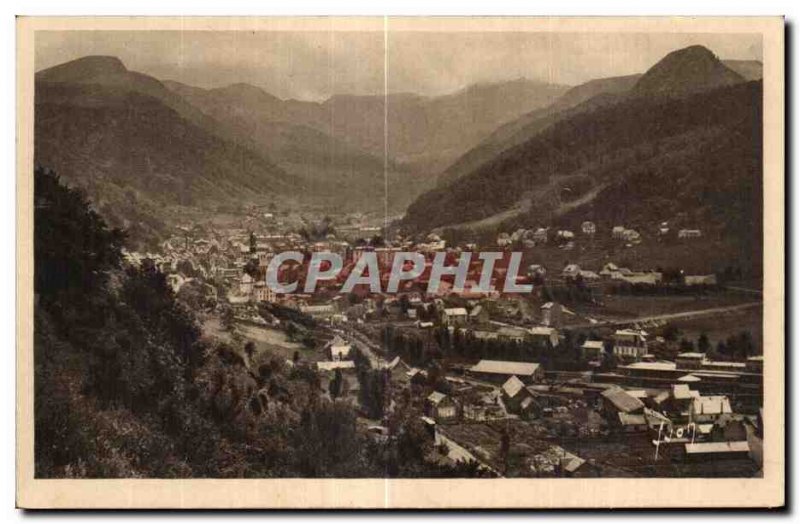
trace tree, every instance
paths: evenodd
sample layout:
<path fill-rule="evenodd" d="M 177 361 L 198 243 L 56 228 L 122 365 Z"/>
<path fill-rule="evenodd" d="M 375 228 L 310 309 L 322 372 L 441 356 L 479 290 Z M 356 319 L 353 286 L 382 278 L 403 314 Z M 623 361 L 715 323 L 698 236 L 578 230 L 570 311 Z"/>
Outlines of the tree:
<path fill-rule="evenodd" d="M 360 398 L 361 404 L 368 418 L 375 419 L 382 419 L 384 415 L 387 401 L 388 385 L 388 376 L 384 370 L 360 369 L 358 376 L 360 387 Z"/>
<path fill-rule="evenodd" d="M 256 346 L 255 345 L 252 341 L 249 341 L 245 344 L 244 349 L 245 353 L 247 356 L 249 361 L 252 361 L 252 359 L 254 355 L 256 350 Z"/>
<path fill-rule="evenodd" d="M 222 326 L 224 330 L 228 331 L 232 331 L 235 327 L 235 316 L 232 308 L 227 307 L 222 311 L 221 320 Z"/>
<path fill-rule="evenodd" d="M 711 345 L 707 335 L 703 332 L 698 338 L 697 344 L 697 348 L 699 352 L 703 353 L 707 353 L 711 350 Z"/>
<path fill-rule="evenodd" d="M 618 358 L 613 352 L 606 349 L 602 355 L 601 368 L 603 371 L 607 371 L 615 369 L 618 365 Z"/>
<path fill-rule="evenodd" d="M 419 418 L 403 417 L 397 434 L 397 459 L 399 464 L 416 463 L 422 463 L 427 453 L 431 450 L 432 446 L 430 442 L 425 428 Z"/>
<path fill-rule="evenodd" d="M 731 357 L 738 357 L 743 359 L 755 354 L 755 349 L 751 334 L 747 331 L 742 331 L 737 335 L 733 335 L 727 339 L 727 344 Z"/>
<path fill-rule="evenodd" d="M 354 472 L 348 472 L 355 467 L 356 472 L 362 446 L 356 431 L 356 417 L 352 410 L 343 403 L 324 401 L 310 407 L 303 412 L 298 430 L 294 434 L 294 458 L 296 466 L 302 476 L 313 477 L 353 476 Z"/>
<path fill-rule="evenodd" d="M 329 385 L 329 394 L 333 400 L 337 399 L 342 394 L 343 384 L 343 377 L 340 369 L 336 369 L 334 376 Z"/>
<path fill-rule="evenodd" d="M 214 451 L 208 444 L 221 438 L 195 404 L 197 371 L 206 365 L 206 349 L 200 338 L 200 331 L 192 313 L 177 301 L 165 277 L 152 262 L 122 269 L 121 258 L 122 232 L 110 230 L 78 191 L 63 186 L 55 175 L 38 170 L 35 174 L 35 288 L 39 296 L 35 318 L 35 446 L 37 474 L 44 476 L 151 476 L 202 475 Z M 124 419 L 125 432 L 114 429 Z"/>
<path fill-rule="evenodd" d="M 35 204 L 34 209 L 34 290 L 40 301 L 47 302 L 68 300 L 64 307 L 76 307 L 75 300 L 82 305 L 106 282 L 109 270 L 119 268 L 122 256 L 121 251 L 125 238 L 124 232 L 118 229 L 110 229 L 102 218 L 93 210 L 82 192 L 62 185 L 60 178 L 54 172 L 36 168 L 34 175 Z"/>
<path fill-rule="evenodd" d="M 500 455 L 504 470 L 504 473 L 507 473 L 509 466 L 510 437 L 507 430 L 503 429 L 501 436 L 500 451 Z"/>
<path fill-rule="evenodd" d="M 663 336 L 666 341 L 673 342 L 677 341 L 678 337 L 680 333 L 679 329 L 673 323 L 667 323 L 663 330 Z"/>
<path fill-rule="evenodd" d="M 250 258 L 246 263 L 243 269 L 243 272 L 248 275 L 253 279 L 258 280 L 260 275 L 259 272 L 259 264 L 257 258 Z"/>

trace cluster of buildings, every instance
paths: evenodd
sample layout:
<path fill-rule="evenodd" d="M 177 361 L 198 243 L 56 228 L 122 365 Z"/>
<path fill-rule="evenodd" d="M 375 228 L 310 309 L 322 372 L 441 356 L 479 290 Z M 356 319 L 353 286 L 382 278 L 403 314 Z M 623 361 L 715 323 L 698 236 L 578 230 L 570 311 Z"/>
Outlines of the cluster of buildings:
<path fill-rule="evenodd" d="M 567 249 L 572 248 L 578 237 L 572 230 L 547 227 L 539 227 L 531 229 L 520 228 L 510 233 L 502 232 L 497 236 L 496 245 L 501 248 L 505 248 L 518 245 L 528 249 L 551 243 Z M 629 247 L 641 243 L 642 235 L 635 229 L 620 225 L 616 225 L 611 228 L 610 239 L 624 244 Z M 662 222 L 657 229 L 656 237 L 660 239 L 673 235 L 681 240 L 697 239 L 702 237 L 702 231 L 698 229 L 681 229 L 676 232 L 671 229 L 668 222 Z M 599 231 L 595 222 L 589 221 L 583 221 L 580 227 L 580 235 L 593 240 Z"/>
<path fill-rule="evenodd" d="M 741 391 L 735 390 L 730 394 L 719 393 L 717 387 L 703 388 L 681 376 L 673 375 L 657 385 L 633 385 L 625 383 L 598 382 L 608 377 L 587 375 L 566 381 L 557 380 L 538 363 L 502 361 L 484 359 L 468 368 L 463 378 L 447 376 L 452 387 L 450 392 L 432 391 L 425 396 L 425 414 L 431 423 L 440 426 L 439 430 L 447 433 L 449 425 L 480 424 L 502 420 L 521 420 L 535 423 L 531 428 L 539 437 L 546 438 L 559 435 L 543 432 L 549 422 L 570 420 L 574 425 L 576 437 L 636 439 L 636 442 L 648 442 L 655 461 L 660 459 L 687 462 L 717 460 L 737 460 L 760 468 L 763 433 L 761 411 L 738 413 L 733 400 Z M 684 374 L 712 372 L 716 363 L 695 356 L 681 355 L 681 365 L 701 366 L 693 370 L 681 369 Z M 756 358 L 743 364 L 744 368 L 757 375 Z M 589 415 L 577 416 L 578 411 Z"/>
<path fill-rule="evenodd" d="M 595 364 L 589 371 L 577 373 L 546 371 L 542 363 L 499 360 L 485 358 L 447 376 L 450 391 L 436 390 L 425 394 L 425 416 L 447 434 L 449 425 L 482 424 L 505 420 L 531 421 L 543 439 L 560 435 L 541 428 L 561 427 L 567 420 L 577 436 L 628 439 L 649 443 L 655 460 L 679 461 L 685 463 L 724 460 L 731 467 L 761 467 L 762 424 L 760 407 L 763 397 L 763 356 L 754 356 L 736 361 L 717 361 L 700 352 L 681 352 L 671 360 L 658 360 L 649 350 L 650 335 L 641 328 L 616 329 L 606 340 L 587 339 L 580 347 L 582 357 Z M 534 332 L 550 326 L 499 328 L 493 336 L 514 338 L 529 343 Z M 469 325 L 469 311 L 461 307 L 449 312 L 453 325 Z M 599 365 L 606 353 L 614 354 L 619 365 L 613 369 L 601 372 Z M 558 304 L 549 304 L 547 310 L 558 311 Z M 424 376 L 424 371 L 412 370 L 415 377 Z M 556 341 L 550 347 L 557 349 Z"/>
<path fill-rule="evenodd" d="M 577 264 L 567 264 L 561 271 L 561 278 L 567 281 L 573 281 L 579 278 L 586 282 L 594 282 L 603 281 L 632 284 L 657 285 L 664 283 L 663 273 L 659 271 L 634 271 L 628 268 L 618 266 L 612 262 L 606 262 L 599 271 L 584 270 Z M 682 284 L 686 286 L 713 286 L 718 283 L 716 274 L 704 274 L 702 275 L 681 275 Z M 545 274 L 546 269 L 537 264 L 529 267 L 528 274 Z"/>
<path fill-rule="evenodd" d="M 452 281 L 445 278 L 435 294 L 426 292 L 434 256 L 444 252 L 448 265 L 455 265 L 463 248 L 450 246 L 434 233 L 418 241 L 401 238 L 364 241 L 382 232 L 356 219 L 319 238 L 277 227 L 280 221 L 271 213 L 254 216 L 240 228 L 183 227 L 161 245 L 160 253 L 124 253 L 129 264 L 151 262 L 168 275 L 168 280 L 176 294 L 189 283 L 200 282 L 221 302 L 226 302 L 240 318 L 258 318 L 256 305 L 263 302 L 277 303 L 335 327 L 369 321 L 396 321 L 420 332 L 438 325 L 485 340 L 512 341 L 557 353 L 564 348 L 563 315 L 571 313 L 555 301 L 529 302 L 525 320 L 521 309 L 514 310 L 516 300 L 498 291 L 474 291 L 481 278 L 482 264 L 477 260 L 470 264 L 464 290 L 455 290 Z M 431 382 L 427 370 L 408 367 L 397 358 L 382 365 L 401 387 L 391 387 L 392 395 L 407 387 L 418 393 L 426 421 L 431 427 L 458 424 L 481 424 L 502 420 L 542 421 L 542 428 L 551 428 L 547 420 L 569 421 L 581 437 L 645 435 L 661 453 L 687 460 L 721 457 L 754 457 L 760 444 L 760 418 L 736 412 L 739 397 L 760 398 L 763 357 L 752 357 L 740 362 L 717 362 L 700 353 L 680 353 L 673 361 L 657 360 L 649 349 L 649 334 L 640 328 L 617 329 L 603 340 L 588 339 L 579 347 L 581 357 L 590 363 L 590 369 L 564 378 L 541 363 L 484 358 L 470 364 L 442 362 L 445 388 Z M 277 253 L 289 251 L 337 253 L 345 263 L 338 278 L 321 283 L 314 294 L 277 294 L 266 284 L 265 271 Z M 422 252 L 427 264 L 419 278 L 403 283 L 397 294 L 373 293 L 367 287 L 357 286 L 349 297 L 338 292 L 343 280 L 366 252 L 374 253 L 381 268 L 390 267 L 397 252 Z M 357 405 L 360 389 L 354 343 L 337 334 L 322 349 L 324 357 L 314 364 L 323 389 L 340 398 Z M 566 264 L 559 276 L 565 280 L 603 281 L 658 285 L 664 277 L 657 271 L 633 271 L 609 262 L 597 271 L 586 270 L 575 264 Z M 576 241 L 576 234 L 566 229 L 521 229 L 497 237 L 497 247 L 534 246 L 550 242 L 566 246 Z M 632 245 L 642 240 L 638 231 L 617 225 L 611 231 L 612 238 Z M 684 275 L 684 285 L 716 285 L 715 275 Z M 508 271 L 508 260 L 500 260 L 495 266 L 491 282 L 496 290 Z M 577 472 L 587 461 L 562 449 L 567 468 Z M 543 265 L 531 265 L 523 278 L 527 283 L 548 273 Z M 581 224 L 580 236 L 593 237 L 599 232 L 593 221 Z M 618 367 L 601 372 L 601 365 L 609 353 L 617 359 Z M 680 240 L 701 237 L 699 230 L 679 230 Z M 544 429 L 543 439 L 560 435 L 553 429 Z M 663 235 L 671 233 L 666 222 L 658 231 Z M 474 251 L 476 246 L 464 245 L 463 250 Z M 380 286 L 386 288 L 387 271 Z"/>

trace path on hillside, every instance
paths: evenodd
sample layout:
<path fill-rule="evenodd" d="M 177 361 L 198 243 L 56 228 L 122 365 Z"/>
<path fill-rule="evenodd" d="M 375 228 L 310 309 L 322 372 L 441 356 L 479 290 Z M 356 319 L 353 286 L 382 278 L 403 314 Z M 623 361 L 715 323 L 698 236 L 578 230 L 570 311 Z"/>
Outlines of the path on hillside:
<path fill-rule="evenodd" d="M 500 477 L 504 476 L 498 471 L 478 458 L 464 447 L 445 435 L 437 428 L 435 445 L 443 443 L 448 447 L 448 457 L 455 462 L 462 461 L 467 462 L 474 461 L 481 465 L 484 468 L 494 473 Z"/>
<path fill-rule="evenodd" d="M 608 326 L 619 326 L 635 324 L 642 324 L 673 320 L 693 318 L 715 314 L 720 314 L 739 311 L 761 306 L 763 302 L 759 301 L 729 306 L 725 306 L 696 310 L 639 317 L 628 319 L 606 320 L 599 320 L 595 323 L 590 323 L 565 326 L 572 329 L 593 328 Z"/>
<path fill-rule="evenodd" d="M 727 285 L 729 286 L 723 286 L 727 289 L 741 292 L 754 294 L 758 295 L 762 295 L 762 291 L 758 289 L 749 288 L 738 286 L 731 286 Z"/>
<path fill-rule="evenodd" d="M 371 341 L 366 336 L 352 328 L 347 329 L 333 329 L 333 331 L 341 336 L 348 342 L 353 345 L 369 360 L 370 364 L 373 369 L 378 369 L 382 367 L 387 363 L 376 353 L 382 349 Z"/>

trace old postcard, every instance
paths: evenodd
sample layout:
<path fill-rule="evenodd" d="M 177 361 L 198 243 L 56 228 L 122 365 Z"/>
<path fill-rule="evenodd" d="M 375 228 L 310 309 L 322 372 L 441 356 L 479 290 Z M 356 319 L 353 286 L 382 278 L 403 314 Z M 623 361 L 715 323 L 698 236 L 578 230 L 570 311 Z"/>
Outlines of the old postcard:
<path fill-rule="evenodd" d="M 784 21 L 768 18 L 356 18 L 20 18 L 18 22 L 18 191 L 17 502 L 23 508 L 552 508 L 778 507 L 784 505 Z"/>

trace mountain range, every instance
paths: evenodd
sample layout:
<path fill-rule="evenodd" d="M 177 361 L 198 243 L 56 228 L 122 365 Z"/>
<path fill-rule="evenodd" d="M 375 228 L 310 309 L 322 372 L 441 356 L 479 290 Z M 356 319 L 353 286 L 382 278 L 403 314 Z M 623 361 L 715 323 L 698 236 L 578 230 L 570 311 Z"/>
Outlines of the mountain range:
<path fill-rule="evenodd" d="M 154 78 L 127 70 L 120 60 L 112 57 L 87 57 L 37 73 L 35 87 L 35 163 L 56 172 L 67 181 L 85 189 L 94 203 L 114 226 L 125 226 L 133 236 L 151 236 L 163 227 L 166 206 L 235 205 L 243 199 L 253 199 L 265 194 L 287 194 L 296 184 L 283 170 L 253 148 L 239 143 L 212 119 L 171 91 Z"/>
<path fill-rule="evenodd" d="M 166 85 L 193 105 L 222 124 L 251 137 L 258 148 L 283 168 L 306 182 L 309 193 L 331 196 L 341 204 L 363 206 L 384 195 L 384 157 L 388 176 L 390 208 L 403 210 L 412 198 L 431 185 L 435 175 L 496 127 L 529 111 L 550 104 L 568 88 L 561 86 L 521 79 L 507 82 L 475 85 L 450 95 L 427 97 L 411 94 L 393 94 L 377 96 L 336 95 L 322 102 L 282 100 L 252 85 L 238 84 L 216 89 L 202 89 L 167 80 Z"/>
<path fill-rule="evenodd" d="M 554 225 L 578 228 L 582 220 L 593 220 L 603 227 L 623 224 L 629 227 L 653 228 L 662 221 L 670 221 L 676 226 L 705 228 L 709 234 L 728 234 L 745 238 L 748 243 L 760 235 L 762 89 L 760 81 L 751 81 L 725 64 L 705 47 L 693 46 L 669 54 L 642 75 L 601 80 L 573 88 L 551 107 L 530 113 L 501 128 L 454 163 L 442 176 L 437 187 L 419 197 L 409 208 L 402 224 L 409 232 L 456 227 L 467 231 Z"/>
<path fill-rule="evenodd" d="M 377 96 L 335 95 L 322 102 L 279 99 L 259 87 L 240 83 L 208 90 L 131 71 L 116 57 L 90 56 L 41 71 L 36 75 L 35 163 L 55 170 L 67 180 L 82 187 L 113 224 L 146 234 L 158 229 L 167 210 L 184 208 L 225 209 L 253 202 L 282 201 L 340 210 L 382 210 L 385 196 L 391 212 L 407 210 L 401 225 L 410 232 L 461 226 L 469 230 L 519 224 L 592 218 L 603 221 L 643 221 L 674 215 L 687 223 L 706 218 L 722 227 L 720 208 L 728 197 L 740 211 L 749 213 L 760 186 L 760 61 L 722 61 L 706 48 L 694 46 L 670 53 L 643 74 L 597 79 L 572 87 L 522 79 L 473 85 L 452 94 L 428 97 L 404 92 Z M 681 200 L 673 198 L 675 184 L 692 189 L 700 198 Z M 671 186 L 642 182 L 664 176 Z M 613 196 L 620 192 L 632 195 L 623 205 Z M 719 202 L 709 195 L 725 187 Z M 731 181 L 722 180 L 722 172 L 736 174 Z M 650 195 L 655 186 L 667 191 Z"/>
<path fill-rule="evenodd" d="M 554 123 L 567 117 L 607 105 L 612 105 L 630 94 L 642 76 L 641 74 L 595 79 L 571 88 L 551 105 L 535 110 L 501 126 L 489 135 L 479 144 L 468 151 L 440 173 L 437 181 L 438 185 L 445 185 L 474 170 L 484 163 L 508 149 L 530 139 L 541 131 Z M 762 76 L 762 67 L 761 62 L 753 60 L 699 60 L 698 62 L 716 62 L 728 69 L 722 73 L 728 81 L 759 80 Z M 696 53 L 702 54 L 708 59 L 710 51 L 700 46 L 692 46 L 678 56 Z M 687 85 L 692 85 L 691 81 L 682 74 L 676 71 L 674 76 Z M 659 63 L 661 68 L 668 66 L 672 60 L 669 56 Z"/>
<path fill-rule="evenodd" d="M 159 79 L 130 70 L 116 57 L 89 56 L 41 71 L 36 76 L 36 161 L 85 186 L 116 186 L 96 193 L 102 201 L 121 191 L 161 204 L 227 203 L 260 195 L 294 198 L 339 209 L 382 208 L 387 180 L 390 209 L 403 210 L 410 200 L 432 184 L 435 174 L 499 125 L 552 102 L 568 88 L 524 79 L 491 84 L 478 84 L 450 95 L 430 97 L 402 93 L 383 96 L 336 95 L 323 102 L 282 100 L 257 87 L 240 83 L 210 90 Z"/>

